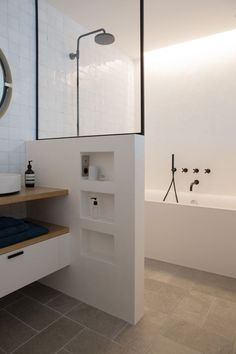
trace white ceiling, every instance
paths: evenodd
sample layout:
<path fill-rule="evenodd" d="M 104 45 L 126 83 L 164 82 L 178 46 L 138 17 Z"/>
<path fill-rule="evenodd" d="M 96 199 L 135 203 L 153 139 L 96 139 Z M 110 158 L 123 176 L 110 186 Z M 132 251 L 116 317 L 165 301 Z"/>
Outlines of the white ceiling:
<path fill-rule="evenodd" d="M 194 39 L 229 30 L 236 28 L 236 0 L 144 0 L 145 8 L 145 50 L 151 50 Z M 139 0 L 48 0 L 48 2 L 59 9 L 90 30 L 103 27 L 112 32 L 116 35 L 117 40 L 116 42 L 121 44 L 122 49 L 131 56 L 136 58 L 139 51 Z"/>

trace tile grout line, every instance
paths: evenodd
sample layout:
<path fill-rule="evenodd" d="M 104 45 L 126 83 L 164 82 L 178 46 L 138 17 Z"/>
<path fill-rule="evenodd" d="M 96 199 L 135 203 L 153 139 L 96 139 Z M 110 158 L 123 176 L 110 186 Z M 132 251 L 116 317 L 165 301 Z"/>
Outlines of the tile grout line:
<path fill-rule="evenodd" d="M 204 326 L 208 318 L 211 311 L 215 309 L 217 300 L 218 299 L 214 297 L 211 305 L 210 305 L 205 318 L 201 326 L 199 327 L 204 328 Z"/>
<path fill-rule="evenodd" d="M 46 330 L 52 325 L 64 316 L 62 316 L 58 317 L 55 321 L 52 322 L 42 330 L 37 333 L 27 340 L 12 351 L 11 353 L 14 353 L 20 348 L 26 344 L 34 338 L 40 334 L 44 331 Z"/>
<path fill-rule="evenodd" d="M 37 332 L 31 337 L 16 348 L 10 353 L 14 353 L 19 349 L 26 344 L 31 340 L 41 333 L 46 330 L 52 325 L 60 319 L 63 318 L 63 317 L 71 320 L 71 319 L 65 316 L 57 311 L 56 311 L 60 316 L 52 322 L 47 326 L 40 331 L 38 331 L 33 328 L 29 325 L 28 325 L 23 321 L 19 319 L 15 316 L 10 313 L 9 311 L 5 310 L 8 313 L 21 322 L 21 323 L 26 325 L 33 330 Z M 27 298 L 29 298 L 34 300 L 38 303 L 44 306 L 42 303 L 35 299 L 27 295 L 24 296 Z M 67 312 L 68 313 L 74 308 L 77 306 L 79 306 L 83 303 L 79 304 L 78 304 L 72 308 L 72 309 Z M 81 324 L 77 322 L 76 322 L 76 324 Z M 76 321 L 71 321 L 74 322 Z M 83 327 L 82 330 L 84 329 Z M 79 331 L 77 334 L 78 335 Z M 62 349 L 61 347 L 60 350 Z M 45 307 L 47 307 L 46 305 Z"/>
<path fill-rule="evenodd" d="M 0 349 L 4 354 L 8 354 L 1 346 Z"/>
<path fill-rule="evenodd" d="M 27 326 L 33 330 L 39 333 L 41 332 L 51 324 L 55 322 L 55 321 L 63 316 L 64 315 L 57 311 L 54 311 L 54 312 L 60 316 L 55 320 L 51 322 L 51 323 L 40 330 L 38 330 L 32 327 L 32 326 L 25 322 L 20 318 L 15 315 L 8 310 L 8 306 L 9 307 L 17 302 L 13 302 L 15 303 L 10 304 L 1 310 L 3 310 L 5 311 L 13 317 L 18 320 L 23 324 Z M 50 308 L 46 306 L 39 302 L 40 301 L 35 300 L 35 302 L 36 302 L 42 306 L 43 306 L 47 309 L 49 309 L 53 311 L 53 309 Z M 26 296 L 23 297 L 33 300 L 34 300 L 33 298 Z M 22 298 L 17 301 L 24 299 Z"/>
<path fill-rule="evenodd" d="M 77 307 L 78 307 L 83 304 L 80 300 L 74 299 L 78 301 L 79 301 L 79 302 L 79 303 L 75 305 L 70 309 L 64 313 L 62 313 L 54 309 L 48 305 L 45 305 L 45 307 L 47 307 L 49 309 L 53 310 L 63 316 L 66 316 L 69 312 L 73 310 Z"/>
<path fill-rule="evenodd" d="M 32 296 L 26 293 L 22 292 L 22 294 L 26 297 L 30 298 L 44 305 L 44 304 L 48 304 L 47 303 L 54 300 L 58 297 L 62 295 L 64 294 L 60 292 L 60 293 L 51 298 L 49 299 L 51 300 L 49 300 L 44 303 L 40 301 Z M 54 290 L 56 289 L 51 288 Z"/>
<path fill-rule="evenodd" d="M 66 352 L 70 354 L 73 354 L 71 352 L 66 349 L 66 348 L 63 347 L 61 348 L 56 352 L 54 353 L 56 354 L 60 353 L 60 351 L 64 350 Z"/>
<path fill-rule="evenodd" d="M 47 304 L 52 301 L 53 301 L 59 297 L 66 294 L 63 293 L 61 292 L 54 297 L 47 301 L 45 304 Z"/>
<path fill-rule="evenodd" d="M 101 336 L 106 339 L 112 341 L 112 338 L 108 337 L 105 335 L 101 333 L 96 331 L 96 330 L 90 328 L 80 322 L 77 321 L 69 317 L 65 316 L 62 317 L 66 317 L 64 318 L 71 320 L 73 322 L 82 326 L 83 327 L 85 328 L 82 328 L 90 331 L 100 336 Z"/>
<path fill-rule="evenodd" d="M 30 299 L 34 301 L 40 305 L 60 315 L 60 316 L 64 315 L 62 313 L 47 305 L 47 303 L 43 303 L 36 299 L 28 295 L 25 295 L 25 299 L 26 298 Z"/>
<path fill-rule="evenodd" d="M 35 332 L 36 332 L 36 334 L 40 333 L 41 332 L 37 330 L 33 328 L 33 327 L 26 323 L 22 320 L 18 318 L 18 317 L 11 313 L 6 309 L 4 309 L 2 310 L 6 312 L 6 313 L 14 318 L 20 322 L 24 325 L 26 326 Z"/>
<path fill-rule="evenodd" d="M 64 348 L 78 336 L 78 337 L 88 328 L 84 327 L 82 328 L 81 329 L 81 330 L 67 342 L 63 345 L 64 346 L 60 348 L 56 353 L 61 352 L 59 351 L 63 349 L 65 350 L 69 353 L 71 353 L 71 351 L 70 351 L 66 348 Z M 77 322 L 76 324 L 78 324 Z"/>
<path fill-rule="evenodd" d="M 125 322 L 123 326 L 121 326 L 123 327 L 118 330 L 117 331 L 114 335 L 112 339 L 113 342 L 118 343 L 115 341 L 116 339 L 119 335 L 120 334 L 122 333 L 129 324 L 129 323 L 126 322 L 126 324 Z"/>
<path fill-rule="evenodd" d="M 7 307 L 16 303 L 21 300 L 26 296 L 22 293 L 22 297 L 21 297 L 17 299 L 2 307 L 0 307 L 0 310 L 6 309 Z"/>
<path fill-rule="evenodd" d="M 50 310 L 55 311 L 53 312 L 60 314 L 58 315 L 62 316 L 69 313 L 71 311 L 78 306 L 79 306 L 84 303 L 81 302 L 81 301 L 74 298 L 72 299 L 74 299 L 79 302 L 79 303 L 75 305 L 70 309 L 64 313 L 61 312 L 55 309 L 49 305 L 47 304 L 50 302 L 54 300 L 60 296 L 63 295 L 67 295 L 62 293 L 61 294 L 56 297 L 56 298 L 49 300 L 49 302 L 45 303 L 43 303 L 36 299 L 28 295 L 25 295 L 26 298 L 29 298 L 33 300 L 39 304 Z"/>

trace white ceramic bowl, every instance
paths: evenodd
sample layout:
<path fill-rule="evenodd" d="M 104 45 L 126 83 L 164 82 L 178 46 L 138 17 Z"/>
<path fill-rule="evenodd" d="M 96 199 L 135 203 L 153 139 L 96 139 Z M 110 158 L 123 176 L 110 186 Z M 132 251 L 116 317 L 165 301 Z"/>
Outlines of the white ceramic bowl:
<path fill-rule="evenodd" d="M 4 173 L 0 173 L 0 195 L 3 194 L 15 193 L 20 191 L 21 189 L 21 176 L 20 174 Z"/>

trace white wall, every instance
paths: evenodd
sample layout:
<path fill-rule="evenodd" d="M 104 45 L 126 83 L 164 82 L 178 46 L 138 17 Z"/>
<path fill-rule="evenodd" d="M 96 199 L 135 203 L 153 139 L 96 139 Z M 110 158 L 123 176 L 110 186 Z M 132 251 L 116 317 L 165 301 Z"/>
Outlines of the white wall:
<path fill-rule="evenodd" d="M 139 131 L 140 116 L 135 119 L 134 104 L 134 71 L 133 62 L 116 48 L 115 44 L 108 46 L 95 45 L 93 36 L 81 40 L 80 53 L 80 135 L 105 134 Z M 76 105 L 76 61 L 69 60 L 69 52 L 76 52 L 76 45 L 78 36 L 89 31 L 52 6 L 45 0 L 40 0 L 39 5 L 39 56 L 40 68 L 39 93 L 40 97 L 39 106 L 39 134 L 40 138 L 68 136 L 77 136 Z"/>
<path fill-rule="evenodd" d="M 236 86 L 236 30 L 150 52 L 145 54 L 146 94 L 146 189 L 167 189 L 171 176 L 170 172 L 171 154 L 176 153 L 177 175 L 177 184 L 178 190 L 187 191 L 191 182 L 197 177 L 201 180 L 199 185 L 194 190 L 203 193 L 223 194 L 236 195 L 236 165 L 235 161 L 236 147 L 235 133 L 236 129 L 236 102 L 235 98 Z M 198 176 L 192 174 L 192 170 L 195 166 L 201 170 Z M 190 169 L 189 173 L 185 175 L 180 172 L 182 166 Z M 213 172 L 209 175 L 203 174 L 204 168 L 211 168 Z"/>
<path fill-rule="evenodd" d="M 144 197 L 144 141 L 143 136 L 135 135 L 127 135 L 123 136 L 115 136 L 95 137 L 76 139 L 53 139 L 31 142 L 27 144 L 27 150 L 36 162 L 36 168 L 38 172 L 38 184 L 43 185 L 53 185 L 59 188 L 68 188 L 70 192 L 68 198 L 49 200 L 45 203 L 39 201 L 31 204 L 28 211 L 30 217 L 65 225 L 69 225 L 71 237 L 71 266 L 54 274 L 45 280 L 47 284 L 100 309 L 134 324 L 140 319 L 143 313 L 143 277 L 144 245 L 143 241 Z M 111 180 L 101 181 L 93 181 L 85 179 L 81 176 L 81 157 L 85 154 L 90 154 L 90 159 L 108 178 L 115 177 Z M 94 218 L 88 211 L 90 202 L 88 191 L 97 197 L 100 205 L 99 219 Z M 109 199 L 113 209 L 114 215 L 104 213 L 106 204 Z M 63 163 L 60 162 L 63 155 Z M 108 215 L 113 217 L 107 219 Z"/>
<path fill-rule="evenodd" d="M 0 0 L 0 47 L 3 51 L 9 63 L 11 69 L 13 80 L 13 96 L 8 110 L 4 116 L 0 119 L 0 172 L 23 172 L 25 169 L 25 141 L 34 139 L 35 135 L 35 39 L 34 0 Z"/>

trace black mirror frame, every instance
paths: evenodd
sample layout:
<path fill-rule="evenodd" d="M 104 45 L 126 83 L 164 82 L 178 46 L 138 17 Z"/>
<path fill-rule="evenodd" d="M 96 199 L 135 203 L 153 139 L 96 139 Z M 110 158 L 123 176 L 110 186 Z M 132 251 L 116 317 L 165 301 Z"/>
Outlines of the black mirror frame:
<path fill-rule="evenodd" d="M 0 48 L 0 63 L 3 71 L 4 77 L 4 88 L 2 97 L 0 101 L 0 118 L 5 114 L 8 108 L 11 101 L 12 95 L 12 77 L 10 68 L 7 60 L 2 50 Z"/>
<path fill-rule="evenodd" d="M 145 100 L 144 93 L 145 95 L 144 84 L 144 0 L 140 0 L 140 111 L 141 117 L 140 131 L 135 133 L 129 133 L 98 135 L 91 135 L 91 137 L 100 136 L 125 135 L 137 134 L 140 135 L 145 135 Z M 40 139 L 39 136 L 39 11 L 38 0 L 35 0 L 35 17 L 36 39 L 36 140 L 49 140 L 56 139 L 77 138 L 81 138 L 86 136 L 61 137 L 57 138 L 46 138 Z"/>

